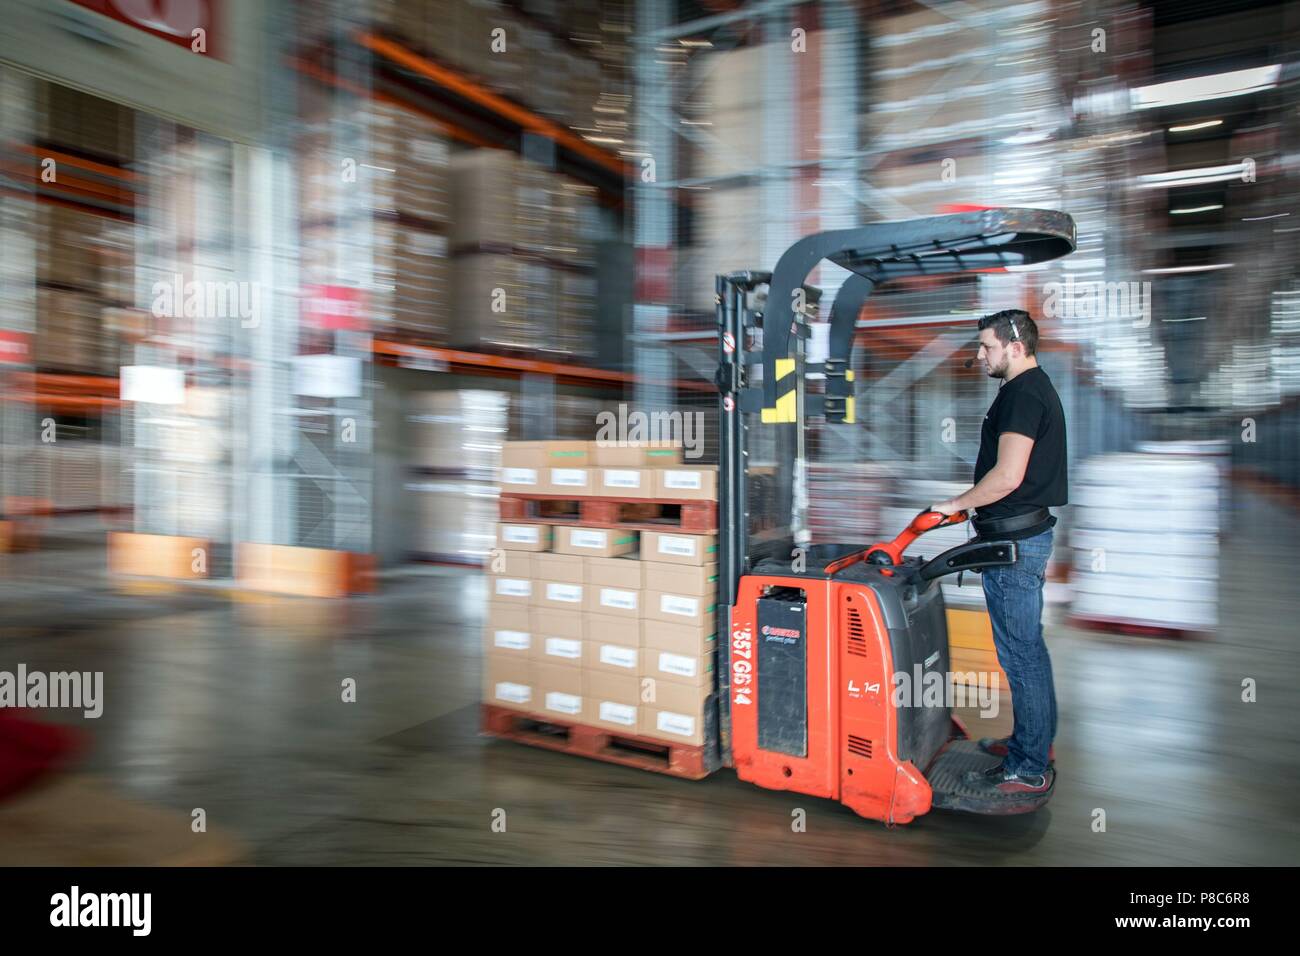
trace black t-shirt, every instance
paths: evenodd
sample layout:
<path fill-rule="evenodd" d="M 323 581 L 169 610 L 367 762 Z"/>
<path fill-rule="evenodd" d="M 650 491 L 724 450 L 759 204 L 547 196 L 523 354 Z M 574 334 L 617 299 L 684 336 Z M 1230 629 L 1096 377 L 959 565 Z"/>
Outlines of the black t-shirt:
<path fill-rule="evenodd" d="M 978 509 L 978 517 L 986 519 L 1006 518 L 1027 513 L 1039 508 L 1065 505 L 1068 500 L 1066 427 L 1062 406 L 1048 375 L 1039 367 L 1032 367 L 1001 386 L 982 424 L 980 449 L 974 471 L 974 481 L 978 482 L 995 466 L 999 439 L 1005 431 L 1021 434 L 1034 440 L 1024 478 L 1019 487 L 998 501 Z M 1037 526 L 998 537 L 1016 538 L 1027 537 L 1043 532 L 1056 523 L 1054 518 Z"/>

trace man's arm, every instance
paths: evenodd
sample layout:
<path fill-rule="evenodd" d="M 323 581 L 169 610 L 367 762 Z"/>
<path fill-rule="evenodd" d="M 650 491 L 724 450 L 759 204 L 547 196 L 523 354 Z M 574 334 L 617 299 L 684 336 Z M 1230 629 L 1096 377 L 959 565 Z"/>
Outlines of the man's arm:
<path fill-rule="evenodd" d="M 1023 481 L 1034 443 L 1033 439 L 1021 434 L 1008 431 L 999 436 L 997 460 L 993 468 L 973 487 L 958 497 L 932 505 L 930 509 L 948 515 L 959 511 L 981 507 L 999 501 L 1020 486 Z"/>

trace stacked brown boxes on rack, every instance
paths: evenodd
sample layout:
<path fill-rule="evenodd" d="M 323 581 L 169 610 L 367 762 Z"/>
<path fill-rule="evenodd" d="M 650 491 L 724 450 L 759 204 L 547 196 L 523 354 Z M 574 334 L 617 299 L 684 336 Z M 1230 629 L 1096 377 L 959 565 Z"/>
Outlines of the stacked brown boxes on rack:
<path fill-rule="evenodd" d="M 450 214 L 448 170 L 450 156 L 446 137 L 438 127 L 418 114 L 382 103 L 366 102 L 346 117 L 333 116 L 326 105 L 300 139 L 300 217 L 302 233 L 302 283 L 305 288 L 355 285 L 366 277 L 352 270 L 363 260 L 367 241 L 373 254 L 372 298 L 366 311 L 381 331 L 442 344 L 450 325 L 450 272 L 447 225 Z M 351 144 L 358 139 L 365 144 L 362 150 Z"/>
<path fill-rule="evenodd" d="M 586 441 L 507 442 L 502 454 L 502 501 L 534 499 L 535 512 L 520 520 L 503 510 L 495 556 L 489 570 L 489 600 L 486 632 L 485 703 L 528 713 L 540 720 L 595 727 L 615 737 L 638 737 L 696 748 L 705 745 L 705 705 L 715 686 L 717 533 L 690 533 L 655 517 L 663 503 L 680 503 L 683 513 L 703 503 L 716 526 L 716 467 L 683 464 L 678 446 L 609 447 Z M 562 502 L 580 502 L 582 518 L 566 520 L 554 510 Z M 603 514 L 619 516 L 602 526 L 590 517 Z"/>
<path fill-rule="evenodd" d="M 489 347 L 555 351 L 578 356 L 593 355 L 595 286 L 593 270 L 595 223 L 594 190 L 504 150 L 478 149 L 456 154 L 451 161 L 452 205 L 451 250 L 457 258 L 453 284 L 459 316 L 449 344 L 472 348 Z"/>
<path fill-rule="evenodd" d="M 375 0 L 370 5 L 370 17 L 380 30 L 443 66 L 450 67 L 492 90 L 568 126 L 587 129 L 611 122 L 610 111 L 595 111 L 602 94 L 621 93 L 627 83 L 626 24 L 620 22 L 616 11 L 603 7 L 595 0 L 557 0 L 553 4 L 532 0 L 527 4 L 503 3 L 496 0 Z"/>

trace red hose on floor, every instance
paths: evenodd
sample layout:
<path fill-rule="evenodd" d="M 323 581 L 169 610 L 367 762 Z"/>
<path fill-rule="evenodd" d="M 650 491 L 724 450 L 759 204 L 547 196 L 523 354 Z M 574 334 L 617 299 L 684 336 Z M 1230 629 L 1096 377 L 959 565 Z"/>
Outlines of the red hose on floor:
<path fill-rule="evenodd" d="M 60 767 L 81 748 L 82 736 L 70 728 L 43 723 L 29 718 L 25 709 L 0 709 L 0 800 L 30 785 L 40 778 Z"/>

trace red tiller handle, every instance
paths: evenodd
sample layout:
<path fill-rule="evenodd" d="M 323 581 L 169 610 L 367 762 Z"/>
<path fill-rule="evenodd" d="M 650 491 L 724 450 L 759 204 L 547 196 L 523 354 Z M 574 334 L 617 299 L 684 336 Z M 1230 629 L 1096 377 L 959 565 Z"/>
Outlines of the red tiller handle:
<path fill-rule="evenodd" d="M 964 510 L 947 515 L 926 508 L 917 514 L 903 531 L 891 541 L 874 544 L 861 555 L 861 560 L 867 560 L 867 556 L 877 551 L 887 557 L 888 561 L 875 561 L 883 566 L 898 566 L 902 561 L 902 554 L 911 543 L 922 534 L 937 528 L 958 524 L 969 519 L 969 512 Z"/>

